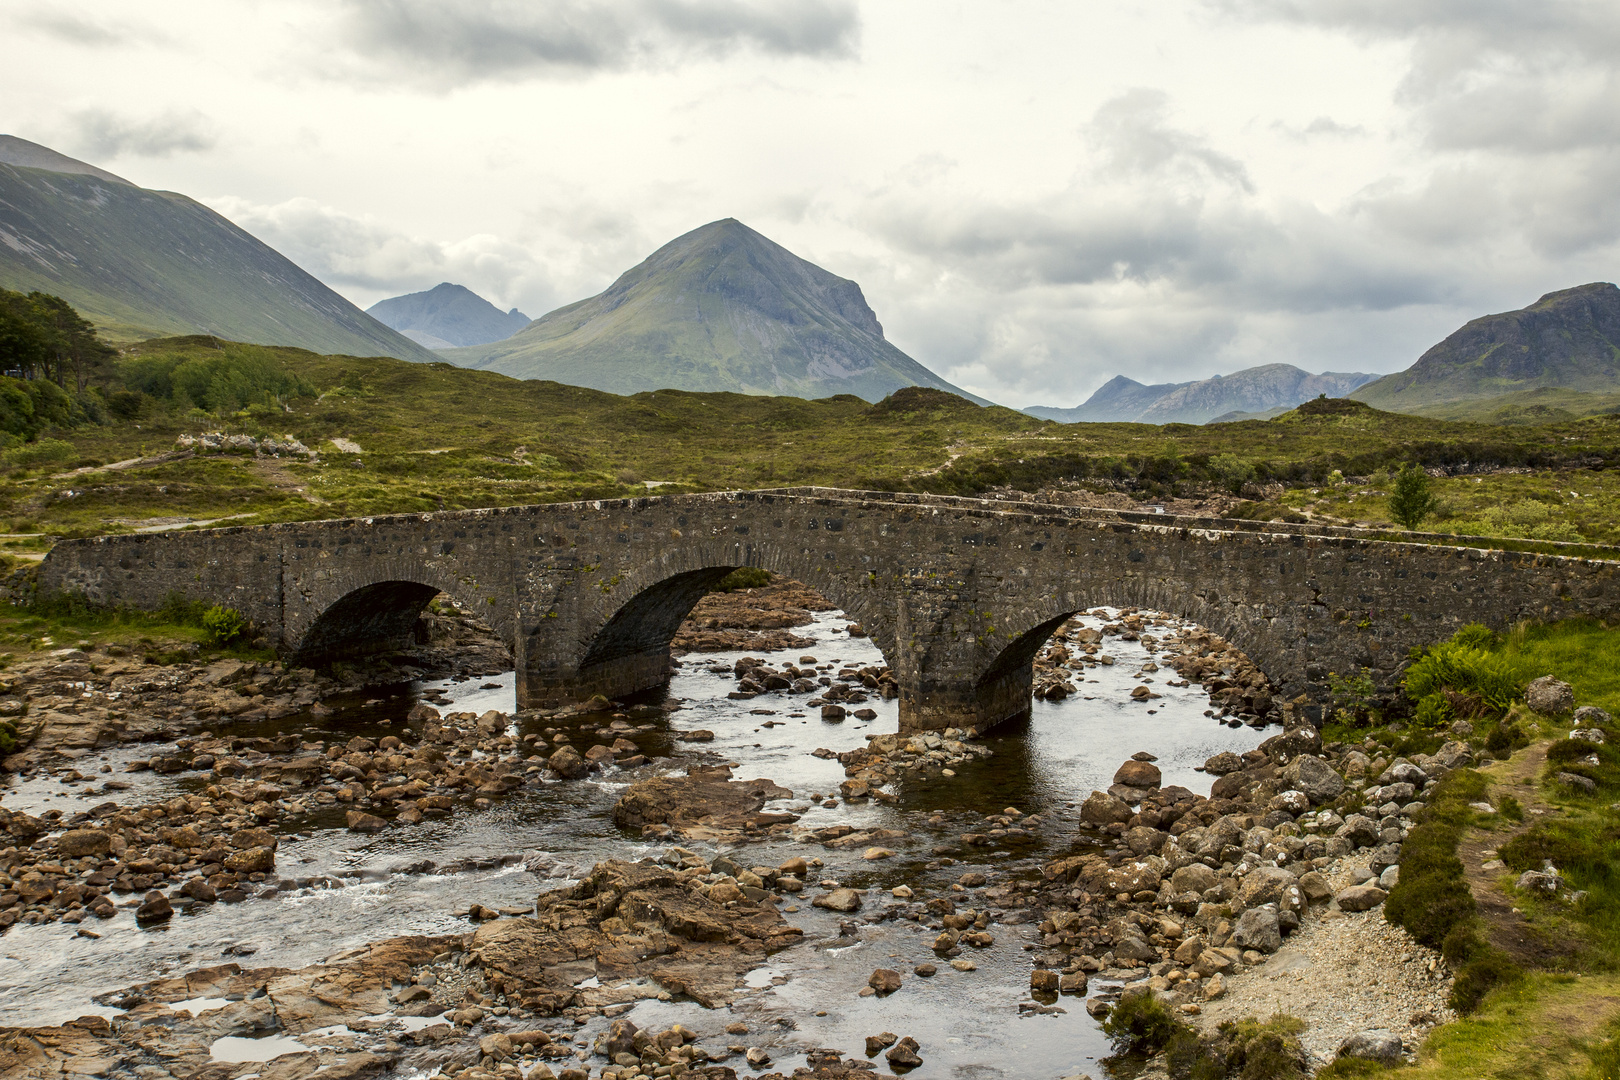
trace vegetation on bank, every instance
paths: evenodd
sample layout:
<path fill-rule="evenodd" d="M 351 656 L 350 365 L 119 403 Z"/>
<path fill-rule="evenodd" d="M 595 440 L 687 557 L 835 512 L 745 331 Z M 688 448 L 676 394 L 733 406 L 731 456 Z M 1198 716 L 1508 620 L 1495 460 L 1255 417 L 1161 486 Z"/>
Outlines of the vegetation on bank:
<path fill-rule="evenodd" d="M 1607 416 L 1551 426 L 1490 427 L 1382 413 L 1345 399 L 1314 401 L 1272 420 L 1213 425 L 1057 424 L 1006 409 L 981 407 L 939 391 L 911 387 L 873 405 L 847 394 L 820 400 L 661 391 L 627 397 L 437 364 L 336 356 L 189 336 L 131 345 L 72 394 L 48 379 L 0 379 L 0 429 L 15 436 L 0 452 L 0 532 L 68 536 L 125 530 L 175 519 L 250 523 L 689 491 L 815 485 L 979 495 L 999 490 L 1088 489 L 1121 493 L 1141 501 L 1216 493 L 1243 495 L 1234 516 L 1392 524 L 1388 490 L 1407 462 L 1433 469 L 1517 469 L 1432 479 L 1434 509 L 1422 527 L 1472 535 L 1523 537 L 1531 545 L 1553 540 L 1616 541 L 1615 490 L 1601 466 L 1617 456 L 1620 418 Z M 176 439 L 210 431 L 271 443 L 270 457 L 248 442 L 181 453 Z"/>

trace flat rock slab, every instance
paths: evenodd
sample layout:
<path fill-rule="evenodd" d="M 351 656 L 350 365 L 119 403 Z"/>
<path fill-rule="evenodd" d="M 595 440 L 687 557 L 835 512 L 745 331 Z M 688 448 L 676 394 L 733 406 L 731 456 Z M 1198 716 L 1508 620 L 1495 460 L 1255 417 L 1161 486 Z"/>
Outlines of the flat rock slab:
<path fill-rule="evenodd" d="M 729 766 L 715 768 L 693 767 L 686 776 L 660 777 L 637 782 L 623 793 L 613 808 L 614 821 L 623 828 L 636 829 L 664 825 L 687 839 L 740 838 L 742 834 L 796 821 L 798 814 L 763 812 L 766 801 L 793 797 L 791 791 L 767 779 L 733 780 Z"/>

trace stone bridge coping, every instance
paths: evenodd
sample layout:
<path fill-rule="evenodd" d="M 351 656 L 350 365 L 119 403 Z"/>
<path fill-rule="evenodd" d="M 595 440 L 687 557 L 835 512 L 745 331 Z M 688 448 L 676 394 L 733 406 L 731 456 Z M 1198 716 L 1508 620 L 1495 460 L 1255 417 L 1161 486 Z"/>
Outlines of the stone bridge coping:
<path fill-rule="evenodd" d="M 347 523 L 396 524 L 414 521 L 443 523 L 545 508 L 550 512 L 632 510 L 682 502 L 717 502 L 780 498 L 862 506 L 906 506 L 946 508 L 976 516 L 1033 519 L 1061 518 L 1066 521 L 1122 524 L 1149 531 L 1188 530 L 1207 535 L 1262 535 L 1379 544 L 1450 548 L 1484 554 L 1523 556 L 1540 560 L 1604 563 L 1620 560 L 1620 547 L 1579 542 L 1535 541 L 1568 553 L 1522 552 L 1492 544 L 1496 538 L 1415 531 L 1245 520 L 1071 506 L 1027 500 L 983 499 L 958 496 L 808 486 L 640 496 L 620 499 L 513 505 L 452 511 L 433 511 L 188 530 L 216 535 L 294 531 L 313 526 Z M 115 543 L 127 538 L 128 533 L 61 541 L 65 544 Z M 1612 552 L 1613 558 L 1598 558 L 1588 553 L 1594 549 Z"/>

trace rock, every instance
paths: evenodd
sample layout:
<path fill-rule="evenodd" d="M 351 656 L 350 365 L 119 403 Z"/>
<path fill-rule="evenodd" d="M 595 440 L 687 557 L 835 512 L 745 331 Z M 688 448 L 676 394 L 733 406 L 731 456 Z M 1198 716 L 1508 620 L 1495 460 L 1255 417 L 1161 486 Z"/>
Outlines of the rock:
<path fill-rule="evenodd" d="M 1059 979 L 1059 992 L 1067 994 L 1086 994 L 1088 989 L 1088 979 L 1086 973 L 1082 971 L 1062 974 Z"/>
<path fill-rule="evenodd" d="M 902 1039 L 892 1048 L 888 1050 L 885 1056 L 891 1067 L 900 1070 L 914 1068 L 921 1065 L 923 1061 L 919 1054 L 920 1046 L 915 1040 L 908 1036 Z"/>
<path fill-rule="evenodd" d="M 1132 810 L 1122 799 L 1101 791 L 1093 791 L 1083 804 L 1081 810 L 1082 821 L 1093 824 L 1110 824 L 1127 822 L 1134 816 Z"/>
<path fill-rule="evenodd" d="M 769 1064 L 771 1060 L 769 1053 L 761 1047 L 753 1047 L 747 1049 L 745 1057 L 750 1067 L 759 1068 Z"/>
<path fill-rule="evenodd" d="M 954 969 L 960 972 L 971 972 L 976 970 L 976 962 L 966 959 L 954 959 L 950 961 L 950 966 Z"/>
<path fill-rule="evenodd" d="M 868 1056 L 875 1055 L 896 1044 L 898 1037 L 890 1032 L 884 1032 L 874 1036 L 866 1036 L 865 1041 L 866 1052 Z"/>
<path fill-rule="evenodd" d="M 1201 894 L 1206 890 L 1214 887 L 1221 881 L 1217 871 L 1201 863 L 1193 863 L 1175 870 L 1171 876 L 1171 890 L 1177 894 L 1188 892 Z"/>
<path fill-rule="evenodd" d="M 902 975 L 897 971 L 892 969 L 880 968 L 874 970 L 869 978 L 868 985 L 880 994 L 886 995 L 894 992 L 901 988 L 902 982 Z"/>
<path fill-rule="evenodd" d="M 1226 750 L 1207 759 L 1204 765 L 1205 772 L 1218 776 L 1241 771 L 1244 767 L 1244 762 L 1238 754 Z"/>
<path fill-rule="evenodd" d="M 206 903 L 214 903 L 217 899 L 217 891 L 202 878 L 198 877 L 188 880 L 180 890 L 182 895 Z"/>
<path fill-rule="evenodd" d="M 1116 943 L 1113 950 L 1117 959 L 1124 960 L 1146 962 L 1150 963 L 1159 959 L 1158 951 L 1143 939 L 1135 937 L 1126 937 Z"/>
<path fill-rule="evenodd" d="M 858 910 L 861 906 L 861 900 L 860 893 L 853 889 L 847 888 L 839 888 L 821 896 L 816 897 L 812 902 L 812 906 L 843 913 L 848 913 Z"/>
<path fill-rule="evenodd" d="M 1596 728 L 1576 728 L 1569 732 L 1568 738 L 1596 745 L 1603 745 L 1606 740 L 1603 732 Z"/>
<path fill-rule="evenodd" d="M 1560 881 L 1558 875 L 1541 871 L 1530 870 L 1522 873 L 1515 883 L 1516 887 L 1524 891 L 1551 894 L 1557 892 Z"/>
<path fill-rule="evenodd" d="M 1533 711 L 1543 716 L 1557 716 L 1571 711 L 1574 706 L 1574 693 L 1571 685 L 1548 674 L 1534 680 L 1526 687 L 1525 698 L 1526 705 Z"/>
<path fill-rule="evenodd" d="M 79 858 L 89 856 L 103 856 L 110 852 L 111 838 L 105 831 L 97 829 L 73 829 L 62 833 L 57 839 L 57 848 L 60 854 L 66 857 Z"/>
<path fill-rule="evenodd" d="M 364 833 L 374 833 L 382 831 L 389 827 L 387 821 L 377 816 L 360 811 L 351 810 L 346 813 L 348 831 Z"/>
<path fill-rule="evenodd" d="M 1344 838 L 1356 847 L 1365 847 L 1374 845 L 1380 842 L 1382 838 L 1381 831 L 1375 821 L 1363 814 L 1351 814 L 1335 832 L 1335 836 Z"/>
<path fill-rule="evenodd" d="M 640 781 L 625 790 L 613 807 L 613 820 L 623 828 L 638 829 L 650 824 L 668 824 L 686 836 L 711 840 L 716 832 L 740 832 L 750 825 L 766 825 L 796 820 L 796 814 L 762 812 L 769 799 L 790 797 L 792 792 L 767 779 L 733 780 L 729 767 L 707 768 L 693 766 L 686 776 L 657 777 Z"/>
<path fill-rule="evenodd" d="M 170 902 L 161 892 L 153 891 L 148 893 L 135 913 L 137 921 L 147 923 L 168 920 L 174 913 Z"/>
<path fill-rule="evenodd" d="M 844 707 L 836 704 L 824 704 L 821 708 L 821 718 L 825 721 L 839 722 L 843 720 L 847 714 Z"/>
<path fill-rule="evenodd" d="M 1135 855 L 1140 856 L 1156 853 L 1162 848 L 1169 835 L 1160 830 L 1143 826 L 1136 826 L 1126 831 L 1124 838 L 1126 844 Z"/>
<path fill-rule="evenodd" d="M 561 778 L 568 779 L 580 779 L 587 775 L 590 769 L 590 763 L 576 750 L 571 746 L 563 746 L 553 753 L 548 760 L 548 767 Z"/>
<path fill-rule="evenodd" d="M 1382 871 L 1377 880 L 1378 886 L 1387 892 L 1392 890 L 1399 881 L 1400 865 L 1389 865 Z"/>
<path fill-rule="evenodd" d="M 1612 723 L 1610 714 L 1600 707 L 1588 705 L 1575 710 L 1573 719 L 1577 725 L 1607 726 Z"/>
<path fill-rule="evenodd" d="M 1268 802 L 1267 809 L 1273 811 L 1282 811 L 1296 817 L 1309 811 L 1313 805 L 1310 797 L 1303 792 L 1295 789 L 1290 789 L 1275 796 Z"/>
<path fill-rule="evenodd" d="M 1587 795 L 1592 795 L 1596 793 L 1597 786 L 1595 781 L 1588 777 L 1573 773 L 1561 771 L 1556 774 L 1555 779 L 1558 784 L 1573 791 Z"/>
<path fill-rule="evenodd" d="M 1030 977 L 1030 987 L 1032 991 L 1047 993 L 1058 993 L 1060 985 L 1060 973 L 1055 971 L 1043 969 L 1034 969 Z"/>
<path fill-rule="evenodd" d="M 1473 764 L 1474 759 L 1471 749 L 1466 743 L 1455 741 L 1448 741 L 1437 750 L 1433 756 L 1434 761 L 1448 770 L 1452 770 L 1469 766 Z"/>
<path fill-rule="evenodd" d="M 275 868 L 275 851 L 269 847 L 253 847 L 233 852 L 226 857 L 223 864 L 224 868 L 234 873 L 244 874 L 257 873 L 266 873 Z M 351 820 L 355 815 L 354 811 L 349 813 Z"/>
<path fill-rule="evenodd" d="M 1318 871 L 1312 870 L 1301 876 L 1298 883 L 1302 892 L 1309 900 L 1316 901 L 1327 900 L 1332 894 L 1332 889 L 1325 876 Z"/>
<path fill-rule="evenodd" d="M 1238 892 L 1238 899 L 1243 907 L 1251 908 L 1269 904 L 1281 904 L 1289 888 L 1297 886 L 1298 881 L 1292 873 L 1285 869 L 1269 866 L 1260 866 L 1245 876 Z"/>
<path fill-rule="evenodd" d="M 1122 764 L 1114 775 L 1113 783 L 1139 788 L 1157 788 L 1161 786 L 1162 777 L 1160 769 L 1150 762 L 1134 760 L 1129 760 Z"/>
<path fill-rule="evenodd" d="M 1252 949 L 1269 954 L 1281 947 L 1282 939 L 1277 909 L 1270 905 L 1251 908 L 1243 913 L 1233 930 L 1230 939 L 1232 945 L 1241 949 Z"/>
<path fill-rule="evenodd" d="M 254 827 L 238 830 L 232 834 L 231 841 L 233 848 L 240 850 L 255 847 L 266 847 L 274 851 L 278 846 L 278 840 L 275 834 L 261 827 Z"/>
<path fill-rule="evenodd" d="M 1384 890 L 1374 885 L 1353 885 L 1339 891 L 1334 898 L 1341 910 L 1353 912 L 1365 911 L 1382 903 L 1388 895 Z"/>
<path fill-rule="evenodd" d="M 1282 771 L 1282 777 L 1289 787 L 1305 794 L 1315 806 L 1336 800 L 1344 791 L 1344 780 L 1322 759 L 1306 754 L 1302 754 L 1293 758 Z"/>
<path fill-rule="evenodd" d="M 926 978 L 934 976 L 938 971 L 936 964 L 924 962 L 915 966 L 914 971 L 916 975 Z"/>
<path fill-rule="evenodd" d="M 1390 1063 L 1400 1062 L 1403 1054 L 1401 1038 L 1386 1029 L 1368 1029 L 1356 1033 L 1343 1040 L 1337 1052 L 1337 1057 L 1361 1058 Z"/>

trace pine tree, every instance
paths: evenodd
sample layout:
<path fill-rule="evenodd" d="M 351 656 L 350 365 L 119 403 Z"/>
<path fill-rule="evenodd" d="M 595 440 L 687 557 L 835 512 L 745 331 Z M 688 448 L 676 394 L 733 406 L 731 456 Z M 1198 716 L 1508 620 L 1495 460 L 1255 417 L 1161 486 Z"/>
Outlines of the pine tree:
<path fill-rule="evenodd" d="M 1388 506 L 1391 517 L 1403 528 L 1414 531 L 1428 517 L 1439 509 L 1439 500 L 1431 493 L 1429 477 L 1421 467 L 1408 462 L 1395 477 L 1392 493 L 1389 497 Z"/>

